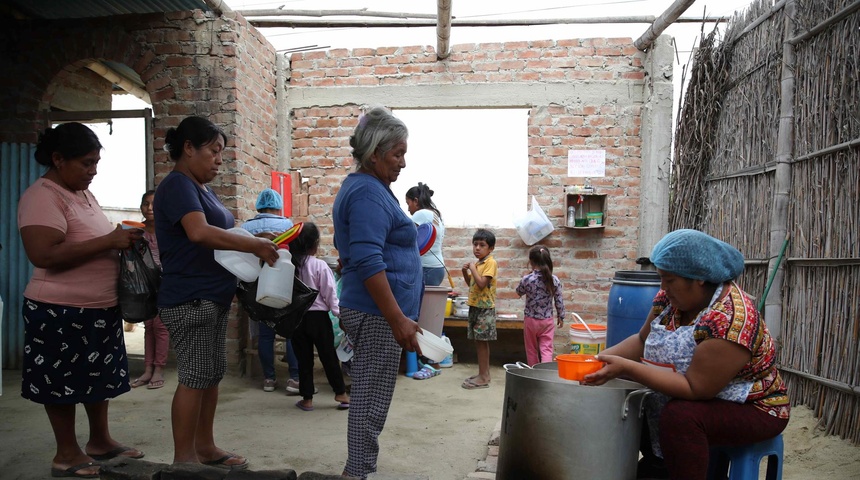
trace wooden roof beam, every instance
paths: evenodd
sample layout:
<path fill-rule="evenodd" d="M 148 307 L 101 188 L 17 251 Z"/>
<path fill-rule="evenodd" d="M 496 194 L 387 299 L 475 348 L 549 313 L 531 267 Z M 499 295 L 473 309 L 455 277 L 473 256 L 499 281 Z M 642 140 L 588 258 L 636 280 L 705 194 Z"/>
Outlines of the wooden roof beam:
<path fill-rule="evenodd" d="M 660 15 L 638 39 L 634 41 L 634 46 L 641 51 L 645 51 L 651 46 L 653 42 L 663 31 L 680 17 L 696 0 L 676 0 L 669 8 Z"/>
<path fill-rule="evenodd" d="M 314 20 L 292 19 L 248 19 L 249 23 L 258 28 L 318 28 L 339 27 L 372 28 L 397 28 L 434 27 L 438 24 L 436 19 L 429 20 L 425 19 L 380 21 L 354 19 L 348 20 Z M 458 27 L 495 27 L 579 24 L 654 23 L 657 18 L 653 16 L 626 16 L 622 17 L 602 17 L 557 19 L 519 19 L 497 20 L 462 20 L 452 19 L 451 25 Z M 704 23 L 727 22 L 729 17 L 719 17 L 681 18 L 676 19 L 673 23 Z"/>

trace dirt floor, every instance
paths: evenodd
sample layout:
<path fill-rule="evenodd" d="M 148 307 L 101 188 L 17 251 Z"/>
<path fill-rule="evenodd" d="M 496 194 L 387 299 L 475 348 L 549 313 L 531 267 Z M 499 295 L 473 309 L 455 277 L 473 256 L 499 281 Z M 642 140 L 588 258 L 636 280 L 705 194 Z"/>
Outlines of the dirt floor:
<path fill-rule="evenodd" d="M 462 480 L 476 469 L 488 452 L 487 441 L 501 419 L 504 390 L 504 371 L 494 366 L 492 387 L 468 392 L 460 387 L 462 380 L 476 371 L 475 364 L 458 363 L 435 378 L 419 381 L 403 376 L 399 378 L 387 424 L 380 440 L 379 472 L 391 475 L 424 474 L 432 480 Z M 223 382 L 216 421 L 216 437 L 220 446 L 247 456 L 254 469 L 291 468 L 299 472 L 341 473 L 346 456 L 346 411 L 338 411 L 322 371 L 318 370 L 314 375 L 320 392 L 315 398 L 315 412 L 304 412 L 294 406 L 298 397 L 286 395 L 282 389 L 272 393 L 262 392 L 259 379 L 229 377 Z M 20 397 L 20 371 L 4 370 L 0 407 L 0 479 L 47 479 L 54 446 L 50 427 L 42 408 Z M 785 435 L 784 480 L 805 480 L 813 478 L 836 480 L 860 479 L 860 448 L 836 437 L 821 435 L 809 408 L 796 407 Z M 146 451 L 146 460 L 169 463 L 172 457 L 170 421 L 170 404 L 176 383 L 175 370 L 169 369 L 165 388 L 157 390 L 135 389 L 111 402 L 111 430 L 116 439 Z M 86 418 L 81 407 L 78 411 L 78 437 L 82 445 L 86 442 Z M 135 352 L 143 333 L 140 327 L 136 333 L 128 336 L 130 351 Z M 137 360 L 132 366 L 132 378 L 140 373 Z"/>

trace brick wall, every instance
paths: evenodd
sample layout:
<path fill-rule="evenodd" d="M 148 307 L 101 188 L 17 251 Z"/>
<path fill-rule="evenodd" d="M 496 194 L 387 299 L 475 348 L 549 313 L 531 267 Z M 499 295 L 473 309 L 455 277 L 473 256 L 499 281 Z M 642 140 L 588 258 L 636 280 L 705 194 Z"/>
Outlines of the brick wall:
<path fill-rule="evenodd" d="M 157 184 L 174 166 L 163 149 L 165 132 L 187 116 L 196 115 L 208 118 L 223 128 L 229 138 L 221 174 L 210 185 L 240 221 L 253 217 L 256 194 L 270 183 L 269 174 L 276 159 L 275 76 L 275 50 L 242 16 L 218 17 L 198 11 L 119 17 L 107 19 L 23 23 L 0 32 L 4 47 L 0 52 L 0 122 L 0 142 L 35 142 L 44 121 L 43 114 L 67 85 L 81 79 L 82 68 L 93 60 L 103 59 L 126 64 L 138 73 L 153 103 L 153 140 L 155 151 L 155 180 Z M 238 366 L 241 337 L 246 324 L 233 314 L 228 333 L 228 364 Z"/>
<path fill-rule="evenodd" d="M 556 274 L 564 284 L 566 305 L 589 321 L 605 321 L 607 296 L 615 270 L 639 269 L 635 264 L 638 243 L 641 147 L 640 129 L 642 101 L 623 102 L 594 95 L 587 98 L 561 97 L 550 102 L 528 104 L 528 194 L 535 195 L 557 229 L 541 242 L 552 250 Z M 577 39 L 567 40 L 454 45 L 449 60 L 438 61 L 432 48 L 420 46 L 296 53 L 292 55 L 288 95 L 345 87 L 353 94 L 366 93 L 381 87 L 403 87 L 396 91 L 408 94 L 410 87 L 465 85 L 510 85 L 528 88 L 537 85 L 566 84 L 641 88 L 646 76 L 641 57 L 629 39 Z M 344 176 L 354 169 L 348 141 L 360 113 L 358 95 L 329 106 L 292 108 L 292 147 L 289 164 L 306 178 L 309 198 L 309 219 L 320 225 L 325 240 L 331 238 L 331 205 Z M 567 151 L 577 149 L 606 149 L 606 178 L 591 179 L 599 194 L 606 194 L 606 228 L 599 231 L 575 231 L 564 228 L 564 187 L 584 183 L 584 179 L 567 177 Z M 528 248 L 512 228 L 495 228 L 497 242 L 494 254 L 500 265 L 497 312 L 522 315 L 523 302 L 513 291 L 526 269 Z M 471 228 L 447 228 L 443 255 L 459 292 L 466 291 L 459 268 L 471 258 Z M 337 255 L 330 242 L 322 246 L 322 255 Z M 472 99 L 461 98 L 461 105 L 476 106 Z M 512 98 L 511 105 L 524 106 Z"/>

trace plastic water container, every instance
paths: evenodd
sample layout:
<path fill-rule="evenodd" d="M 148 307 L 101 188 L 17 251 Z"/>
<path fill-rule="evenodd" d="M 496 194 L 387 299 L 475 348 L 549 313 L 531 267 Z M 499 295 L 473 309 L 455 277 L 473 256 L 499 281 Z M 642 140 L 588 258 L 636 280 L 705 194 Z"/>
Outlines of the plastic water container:
<path fill-rule="evenodd" d="M 291 261 L 291 255 L 289 250 L 283 248 L 278 250 L 279 257 L 273 266 L 265 265 L 260 272 L 259 277 L 256 300 L 260 304 L 274 308 L 281 308 L 285 307 L 291 303 L 294 279 L 295 268 Z"/>
<path fill-rule="evenodd" d="M 607 337 L 606 346 L 610 347 L 615 345 L 631 335 L 639 332 L 651 310 L 654 297 L 660 289 L 660 278 L 657 272 L 648 270 L 616 271 L 609 293 L 607 315 Z"/>
<path fill-rule="evenodd" d="M 338 347 L 337 346 L 336 353 L 338 358 L 341 362 L 345 362 L 349 361 L 353 357 L 354 349 L 353 345 L 348 335 L 344 332 Z"/>
<path fill-rule="evenodd" d="M 443 360 L 438 363 L 441 368 L 448 368 L 453 367 L 453 352 L 447 356 Z M 450 347 L 451 343 L 449 338 L 442 332 L 441 337 Z M 452 351 L 453 351 L 453 347 L 451 347 Z"/>
<path fill-rule="evenodd" d="M 256 281 L 261 271 L 260 259 L 254 255 L 255 254 L 230 250 L 214 250 L 214 259 L 224 268 L 244 282 L 251 282 Z M 241 228 L 235 227 L 226 231 L 232 234 L 253 237 L 251 233 Z"/>

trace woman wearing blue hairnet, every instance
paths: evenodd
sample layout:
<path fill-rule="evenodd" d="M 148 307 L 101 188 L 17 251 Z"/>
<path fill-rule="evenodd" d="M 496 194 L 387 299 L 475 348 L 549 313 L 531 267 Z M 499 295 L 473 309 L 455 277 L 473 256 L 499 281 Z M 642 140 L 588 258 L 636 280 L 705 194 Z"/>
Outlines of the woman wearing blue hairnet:
<path fill-rule="evenodd" d="M 656 392 L 646 398 L 647 433 L 643 433 L 643 457 L 639 464 L 636 478 L 706 479 L 710 446 L 751 444 L 775 437 L 787 426 L 790 408 L 786 387 L 777 369 L 774 342 L 752 300 L 734 281 L 744 270 L 744 258 L 737 249 L 700 231 L 684 229 L 668 233 L 654 248 L 650 258 L 661 276 L 661 289 L 655 297 L 652 310 L 640 331 L 597 356 L 606 366 L 585 378 L 588 384 L 599 385 L 613 378 L 624 377 L 643 384 Z M 648 362 L 661 364 L 667 368 L 656 368 Z"/>

